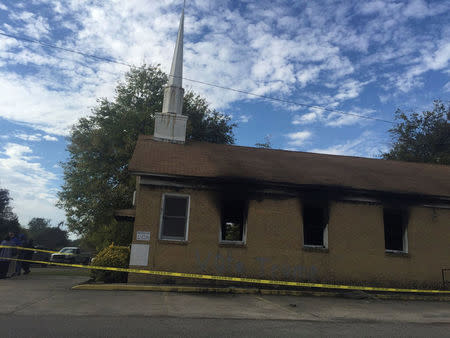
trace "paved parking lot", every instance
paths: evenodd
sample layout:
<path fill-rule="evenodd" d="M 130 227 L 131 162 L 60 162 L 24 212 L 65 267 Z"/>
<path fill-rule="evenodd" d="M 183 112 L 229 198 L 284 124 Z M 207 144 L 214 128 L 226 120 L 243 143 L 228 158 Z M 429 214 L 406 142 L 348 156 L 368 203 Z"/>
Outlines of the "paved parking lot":
<path fill-rule="evenodd" d="M 222 325 L 239 328 L 238 323 L 248 322 L 248 327 L 277 327 L 276 323 L 289 323 L 286 327 L 296 328 L 301 331 L 286 330 L 287 337 L 294 332 L 305 333 L 326 328 L 335 330 L 339 327 L 346 332 L 345 328 L 354 325 L 359 328 L 354 332 L 362 333 L 367 329 L 374 334 L 378 332 L 368 328 L 375 323 L 380 335 L 400 329 L 405 334 L 415 335 L 425 329 L 432 335 L 439 335 L 450 332 L 450 303 L 442 302 L 366 300 L 306 297 L 217 294 L 185 294 L 160 292 L 71 290 L 72 286 L 88 279 L 85 273 L 81 276 L 70 270 L 58 269 L 36 270 L 29 275 L 17 277 L 0 281 L 0 322 L 8 326 L 15 321 L 25 323 L 24 332 L 14 331 L 18 336 L 27 335 L 26 330 L 44 330 L 38 323 L 51 323 L 49 327 L 67 329 L 67 333 L 76 332 L 70 329 L 74 323 L 90 323 L 84 328 L 94 330 L 84 333 L 96 336 L 96 325 L 109 322 L 111 317 L 120 317 L 129 319 L 129 323 L 142 321 L 144 326 L 151 322 L 155 323 L 152 328 L 159 327 L 162 335 L 168 327 L 164 323 L 169 323 L 178 317 L 171 329 L 186 327 L 183 332 L 190 332 L 195 336 L 194 326 L 201 322 L 210 323 L 206 332 L 213 334 Z M 243 334 L 252 332 L 237 330 Z M 56 330 L 55 334 L 64 332 Z"/>

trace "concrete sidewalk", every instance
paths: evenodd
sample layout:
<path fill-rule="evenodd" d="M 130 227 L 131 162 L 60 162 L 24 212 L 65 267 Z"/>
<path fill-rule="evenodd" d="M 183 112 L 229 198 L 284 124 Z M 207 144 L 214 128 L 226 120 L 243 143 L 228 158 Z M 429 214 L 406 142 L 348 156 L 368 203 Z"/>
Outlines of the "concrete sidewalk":
<path fill-rule="evenodd" d="M 76 290 L 119 291 L 153 291 L 166 292 L 212 294 L 248 294 L 267 295 L 290 296 L 338 297 L 339 298 L 362 299 L 405 300 L 445 301 L 450 303 L 450 294 L 446 293 L 427 294 L 421 293 L 382 292 L 371 292 L 356 290 L 318 289 L 310 289 L 304 288 L 294 289 L 272 288 L 270 289 L 258 286 L 252 287 L 233 286 L 229 287 L 202 286 L 186 285 L 140 284 L 118 283 L 113 284 L 97 283 L 85 283 L 75 286 L 71 289 Z"/>
<path fill-rule="evenodd" d="M 333 322 L 338 321 L 373 321 L 399 323 L 431 323 L 450 324 L 450 303 L 421 301 L 399 301 L 372 299 L 347 299 L 327 297 L 310 297 L 252 294 L 199 294 L 164 292 L 72 290 L 73 286 L 87 280 L 86 276 L 55 274 L 32 274 L 0 281 L 0 291 L 2 302 L 0 302 L 0 315 L 35 316 L 120 316 L 198 318 L 276 320 L 313 321 Z"/>

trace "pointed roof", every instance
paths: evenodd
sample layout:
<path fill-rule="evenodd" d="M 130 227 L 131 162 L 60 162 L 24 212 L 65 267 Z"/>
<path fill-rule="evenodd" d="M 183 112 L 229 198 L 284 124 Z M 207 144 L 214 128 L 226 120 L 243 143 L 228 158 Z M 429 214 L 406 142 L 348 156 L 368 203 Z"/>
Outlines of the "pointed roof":
<path fill-rule="evenodd" d="M 184 25 L 184 5 L 183 7 L 179 27 L 177 40 L 174 52 L 169 79 L 168 85 L 177 87 L 182 88 L 183 64 L 183 47 Z"/>

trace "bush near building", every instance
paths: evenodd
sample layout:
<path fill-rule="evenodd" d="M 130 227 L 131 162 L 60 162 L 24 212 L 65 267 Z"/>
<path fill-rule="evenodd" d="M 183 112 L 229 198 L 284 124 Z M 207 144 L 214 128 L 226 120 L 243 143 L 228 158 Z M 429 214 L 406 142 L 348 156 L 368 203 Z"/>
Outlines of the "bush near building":
<path fill-rule="evenodd" d="M 111 267 L 124 268 L 128 268 L 129 265 L 130 249 L 129 247 L 119 246 L 115 246 L 112 244 L 100 251 L 96 257 L 92 260 L 92 265 L 97 266 Z M 120 272 L 103 270 L 91 270 L 91 276 L 95 281 L 109 283 L 126 283 L 128 273 L 124 272 Z"/>

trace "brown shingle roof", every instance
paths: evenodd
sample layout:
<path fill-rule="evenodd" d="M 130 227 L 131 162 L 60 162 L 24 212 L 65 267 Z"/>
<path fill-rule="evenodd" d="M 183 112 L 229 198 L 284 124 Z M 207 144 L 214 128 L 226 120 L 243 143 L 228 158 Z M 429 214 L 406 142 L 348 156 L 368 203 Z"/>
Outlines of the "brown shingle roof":
<path fill-rule="evenodd" d="M 134 173 L 145 173 L 157 175 L 171 175 L 201 178 L 239 178 L 283 184 L 339 186 L 354 189 L 450 197 L 450 166 L 436 165 L 354 157 L 268 149 L 215 144 L 202 142 L 188 142 L 184 144 L 176 144 L 157 141 L 153 140 L 152 136 L 140 136 L 129 165 L 129 170 Z"/>

